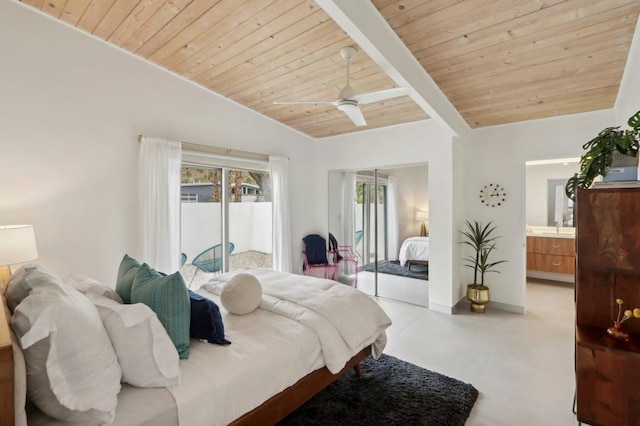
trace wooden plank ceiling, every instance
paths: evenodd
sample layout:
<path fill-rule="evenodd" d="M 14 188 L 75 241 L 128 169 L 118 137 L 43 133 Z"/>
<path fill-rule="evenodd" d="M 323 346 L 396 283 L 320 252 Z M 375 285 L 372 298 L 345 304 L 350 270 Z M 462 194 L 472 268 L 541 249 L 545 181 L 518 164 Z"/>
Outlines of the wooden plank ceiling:
<path fill-rule="evenodd" d="M 274 101 L 335 100 L 346 81 L 345 61 L 339 55 L 340 47 L 355 46 L 358 53 L 351 61 L 351 83 L 357 94 L 398 87 L 322 9 L 310 0 L 22 0 L 27 4 L 187 78 L 213 91 L 313 137 L 323 137 L 361 130 L 332 105 L 273 105 Z M 472 128 L 613 107 L 640 8 L 639 0 L 507 0 L 454 2 L 450 0 L 371 0 L 375 6 Z M 361 106 L 368 129 L 426 119 L 427 115 L 409 96 Z"/>
<path fill-rule="evenodd" d="M 400 1 L 372 0 L 379 11 L 466 121 L 472 128 L 609 108 L 614 105 L 640 8 L 640 0 L 508 0 L 456 2 L 448 0 L 404 0 Z"/>

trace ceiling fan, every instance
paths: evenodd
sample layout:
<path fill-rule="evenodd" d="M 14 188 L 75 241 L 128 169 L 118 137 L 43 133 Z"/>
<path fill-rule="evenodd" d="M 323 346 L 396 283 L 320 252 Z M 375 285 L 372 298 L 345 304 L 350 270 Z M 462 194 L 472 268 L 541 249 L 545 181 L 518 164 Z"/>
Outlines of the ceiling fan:
<path fill-rule="evenodd" d="M 353 47 L 345 47 L 340 50 L 341 55 L 347 62 L 347 82 L 340 92 L 336 101 L 307 101 L 273 102 L 278 105 L 295 104 L 330 104 L 336 107 L 347 115 L 356 126 L 366 126 L 366 121 L 360 109 L 359 105 L 377 102 L 409 94 L 411 90 L 409 87 L 402 87 L 360 94 L 357 95 L 349 83 L 349 60 L 357 53 Z"/>

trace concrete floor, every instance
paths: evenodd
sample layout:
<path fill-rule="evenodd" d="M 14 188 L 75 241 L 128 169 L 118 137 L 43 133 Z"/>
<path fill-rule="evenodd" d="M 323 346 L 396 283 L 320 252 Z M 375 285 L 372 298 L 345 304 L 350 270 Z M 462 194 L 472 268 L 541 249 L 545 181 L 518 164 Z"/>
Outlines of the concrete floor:
<path fill-rule="evenodd" d="M 423 367 L 475 385 L 480 394 L 467 423 L 472 426 L 506 426 L 577 425 L 572 410 L 574 387 L 574 312 L 572 284 L 530 279 L 527 285 L 527 300 L 526 313 L 522 315 L 487 309 L 487 314 L 481 315 L 465 312 L 449 315 L 434 312 L 422 307 L 380 297 L 376 299 L 394 322 L 388 330 L 389 342 L 384 352 Z"/>

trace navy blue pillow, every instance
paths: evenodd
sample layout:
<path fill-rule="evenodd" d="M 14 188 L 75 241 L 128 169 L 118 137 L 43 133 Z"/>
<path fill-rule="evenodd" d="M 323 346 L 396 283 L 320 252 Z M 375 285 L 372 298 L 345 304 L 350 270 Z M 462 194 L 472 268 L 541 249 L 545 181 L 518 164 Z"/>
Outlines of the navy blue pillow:
<path fill-rule="evenodd" d="M 205 340 L 210 343 L 222 345 L 227 345 L 232 343 L 224 338 L 224 327 L 219 308 L 213 301 L 198 294 L 188 289 L 191 308 L 190 335 L 192 337 Z"/>

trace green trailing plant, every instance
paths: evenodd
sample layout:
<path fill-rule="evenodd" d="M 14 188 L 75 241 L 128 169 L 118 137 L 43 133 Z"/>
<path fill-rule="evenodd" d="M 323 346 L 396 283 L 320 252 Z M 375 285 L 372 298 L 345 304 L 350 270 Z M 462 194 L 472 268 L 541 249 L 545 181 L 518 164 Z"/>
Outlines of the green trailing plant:
<path fill-rule="evenodd" d="M 480 272 L 481 281 L 479 285 L 484 285 L 484 274 L 488 272 L 499 272 L 492 268 L 499 264 L 506 262 L 505 260 L 494 262 L 489 262 L 489 257 L 491 253 L 495 248 L 495 241 L 501 237 L 492 235 L 496 228 L 491 221 L 485 225 L 477 221 L 471 222 L 467 220 L 465 222 L 467 229 L 460 232 L 465 238 L 462 243 L 472 248 L 474 253 L 464 258 L 465 266 L 469 267 L 474 270 L 474 277 L 473 284 L 478 286 L 478 272 Z"/>
<path fill-rule="evenodd" d="M 593 139 L 583 145 L 583 149 L 588 151 L 581 157 L 580 164 L 580 170 L 569 179 L 565 187 L 565 192 L 568 198 L 575 201 L 576 199 L 577 190 L 589 188 L 597 176 L 605 176 L 612 163 L 614 154 L 616 151 L 629 156 L 636 157 L 640 148 L 640 110 L 637 113 L 630 117 L 627 123 L 631 129 L 621 130 L 620 126 L 616 127 L 608 127 L 603 130 Z"/>

